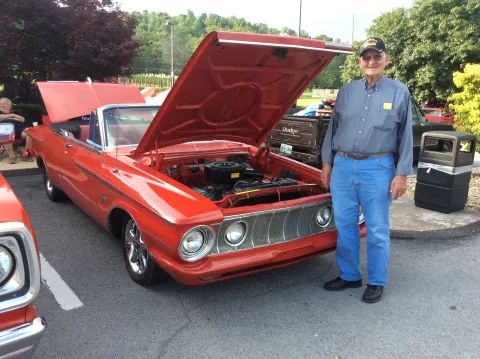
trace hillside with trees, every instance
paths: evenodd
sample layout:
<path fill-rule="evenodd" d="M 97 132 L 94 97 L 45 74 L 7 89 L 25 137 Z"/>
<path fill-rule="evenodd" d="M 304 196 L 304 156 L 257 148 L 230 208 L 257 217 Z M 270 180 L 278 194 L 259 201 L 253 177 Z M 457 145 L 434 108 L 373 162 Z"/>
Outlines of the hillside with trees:
<path fill-rule="evenodd" d="M 265 24 L 257 23 L 251 23 L 242 18 L 233 17 L 224 17 L 213 14 L 201 14 L 197 16 L 189 9 L 185 15 L 171 16 L 162 12 L 158 13 L 145 11 L 130 13 L 138 22 L 135 39 L 143 44 L 134 60 L 133 73 L 152 74 L 171 74 L 171 28 L 173 24 L 174 66 L 174 74 L 178 76 L 188 60 L 200 42 L 209 32 L 214 30 L 268 34 L 285 34 L 296 36 L 296 31 L 286 27 L 281 29 L 271 28 Z M 340 87 L 340 68 L 347 57 L 341 55 L 334 59 L 331 63 L 313 83 L 314 87 L 335 88 Z M 333 41 L 334 39 L 325 35 L 320 35 L 312 38 Z M 301 31 L 301 37 L 311 37 L 307 32 Z M 341 42 L 340 38 L 335 41 Z"/>

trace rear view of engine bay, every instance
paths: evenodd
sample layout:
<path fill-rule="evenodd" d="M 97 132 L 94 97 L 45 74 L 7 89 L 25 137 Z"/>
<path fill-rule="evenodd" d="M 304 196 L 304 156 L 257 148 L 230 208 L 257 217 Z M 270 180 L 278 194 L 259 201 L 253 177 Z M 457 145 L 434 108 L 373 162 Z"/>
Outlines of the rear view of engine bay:
<path fill-rule="evenodd" d="M 164 174 L 190 188 L 214 202 L 218 207 L 227 208 L 257 205 L 302 198 L 327 193 L 321 184 L 320 176 L 315 171 L 311 173 L 308 169 L 290 170 L 283 164 L 275 164 L 275 158 L 265 162 L 256 156 L 252 156 L 249 152 L 244 154 L 204 155 L 198 154 L 194 156 L 170 158 L 164 160 L 160 171 Z"/>

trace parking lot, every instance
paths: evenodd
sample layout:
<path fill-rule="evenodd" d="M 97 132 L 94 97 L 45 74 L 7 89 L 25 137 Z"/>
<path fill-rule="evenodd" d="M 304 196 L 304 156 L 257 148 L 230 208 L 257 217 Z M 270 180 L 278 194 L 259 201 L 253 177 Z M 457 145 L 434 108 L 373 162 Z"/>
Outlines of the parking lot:
<path fill-rule="evenodd" d="M 477 310 L 480 305 L 479 264 L 480 236 L 451 240 L 392 240 L 391 252 L 390 281 L 382 301 L 371 306 L 361 301 L 364 288 L 331 293 L 322 289 L 323 282 L 337 275 L 334 253 L 292 266 L 206 286 L 188 287 L 171 281 L 148 288 L 137 285 L 129 277 L 124 267 L 121 244 L 116 241 L 71 202 L 53 203 L 45 197 L 41 175 L 8 177 L 9 182 L 26 209 L 35 229 L 41 252 L 49 269 L 36 303 L 38 312 L 48 321 L 47 331 L 33 358 L 41 358 L 258 358 L 478 358 L 480 327 Z M 362 271 L 366 273 L 364 255 Z"/>

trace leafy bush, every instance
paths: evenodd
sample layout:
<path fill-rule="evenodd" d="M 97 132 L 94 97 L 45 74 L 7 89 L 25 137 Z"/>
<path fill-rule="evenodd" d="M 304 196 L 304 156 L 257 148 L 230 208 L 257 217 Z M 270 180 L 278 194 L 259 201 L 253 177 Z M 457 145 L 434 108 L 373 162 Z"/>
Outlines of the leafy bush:
<path fill-rule="evenodd" d="M 464 72 L 455 72 L 453 75 L 453 80 L 456 87 L 463 91 L 453 94 L 449 99 L 453 102 L 450 106 L 455 112 L 455 127 L 457 131 L 473 134 L 477 136 L 477 151 L 480 151 L 480 91 L 480 64 L 466 64 Z"/>

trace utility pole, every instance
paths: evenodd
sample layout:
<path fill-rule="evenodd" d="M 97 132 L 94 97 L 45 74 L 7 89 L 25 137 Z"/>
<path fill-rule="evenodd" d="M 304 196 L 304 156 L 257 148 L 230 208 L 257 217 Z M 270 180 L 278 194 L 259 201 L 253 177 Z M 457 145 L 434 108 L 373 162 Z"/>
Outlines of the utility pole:
<path fill-rule="evenodd" d="M 171 87 L 173 87 L 174 81 L 174 51 L 174 36 L 173 27 L 173 23 L 171 23 L 171 62 Z"/>
<path fill-rule="evenodd" d="M 352 40 L 351 44 L 353 47 L 354 40 L 354 36 L 355 20 L 355 14 L 353 14 L 352 32 Z"/>
<path fill-rule="evenodd" d="M 299 24 L 298 37 L 300 37 L 301 31 L 301 24 L 302 8 L 302 0 L 300 0 L 299 18 Z"/>

